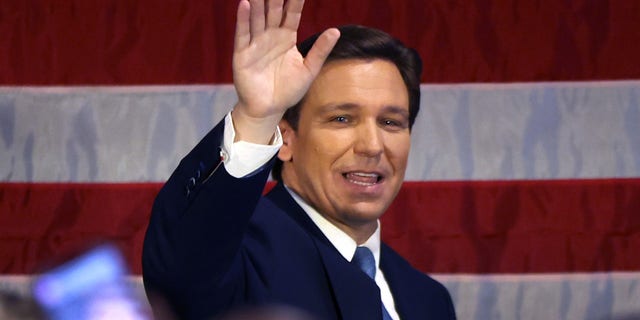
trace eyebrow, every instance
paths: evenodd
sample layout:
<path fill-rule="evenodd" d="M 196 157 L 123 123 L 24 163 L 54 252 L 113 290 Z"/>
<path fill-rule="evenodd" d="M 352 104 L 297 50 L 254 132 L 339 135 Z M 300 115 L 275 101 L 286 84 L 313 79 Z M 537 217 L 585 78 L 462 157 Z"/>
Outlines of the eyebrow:
<path fill-rule="evenodd" d="M 330 104 L 323 106 L 319 109 L 319 113 L 327 113 L 335 111 L 350 111 L 361 108 L 358 104 L 352 103 L 344 103 L 342 104 Z M 382 112 L 384 113 L 388 112 L 401 115 L 409 118 L 409 110 L 398 106 L 391 105 L 383 107 Z"/>
<path fill-rule="evenodd" d="M 389 112 L 397 114 L 399 114 L 408 118 L 410 114 L 409 110 L 406 109 L 398 106 L 387 106 L 383 108 L 383 112 Z"/>
<path fill-rule="evenodd" d="M 319 113 L 327 113 L 335 111 L 349 111 L 360 108 L 357 104 L 351 103 L 345 103 L 341 104 L 329 104 L 325 105 L 318 109 Z"/>

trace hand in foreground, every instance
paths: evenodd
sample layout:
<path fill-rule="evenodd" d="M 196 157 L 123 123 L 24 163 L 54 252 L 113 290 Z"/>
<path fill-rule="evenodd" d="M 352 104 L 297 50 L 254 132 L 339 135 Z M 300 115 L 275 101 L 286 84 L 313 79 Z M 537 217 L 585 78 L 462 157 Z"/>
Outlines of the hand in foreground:
<path fill-rule="evenodd" d="M 238 7 L 233 62 L 234 83 L 239 100 L 233 111 L 234 124 L 236 131 L 236 139 L 257 143 L 268 143 L 272 136 L 279 121 L 286 110 L 301 100 L 320 70 L 326 58 L 339 38 L 339 31 L 334 28 L 324 31 L 313 46 L 306 57 L 302 57 L 295 45 L 304 0 L 288 0 L 283 9 L 283 0 L 269 0 L 265 6 L 264 0 L 241 0 Z"/>

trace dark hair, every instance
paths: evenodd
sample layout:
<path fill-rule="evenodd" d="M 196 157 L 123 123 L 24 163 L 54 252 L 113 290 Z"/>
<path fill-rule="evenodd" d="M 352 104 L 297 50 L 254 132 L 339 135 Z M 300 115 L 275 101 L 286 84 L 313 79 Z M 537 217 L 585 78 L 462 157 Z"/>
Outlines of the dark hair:
<path fill-rule="evenodd" d="M 356 25 L 339 26 L 340 38 L 324 63 L 337 60 L 356 59 L 368 60 L 379 59 L 391 62 L 397 67 L 406 85 L 409 99 L 409 127 L 412 127 L 419 110 L 420 98 L 420 84 L 422 68 L 422 63 L 419 55 L 414 49 L 406 47 L 397 39 L 378 29 Z M 300 102 L 288 109 L 282 117 L 297 131 L 301 105 L 304 101 L 304 97 Z M 298 44 L 298 50 L 305 57 L 321 33 L 317 33 Z M 271 172 L 273 179 L 280 181 L 283 162 L 277 159 Z"/>

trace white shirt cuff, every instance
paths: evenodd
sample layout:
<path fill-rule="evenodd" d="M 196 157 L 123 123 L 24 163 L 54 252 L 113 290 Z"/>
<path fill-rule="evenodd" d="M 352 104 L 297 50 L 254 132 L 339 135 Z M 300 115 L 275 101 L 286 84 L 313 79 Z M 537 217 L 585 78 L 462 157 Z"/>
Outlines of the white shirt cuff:
<path fill-rule="evenodd" d="M 235 138 L 235 131 L 230 111 L 225 117 L 225 122 L 222 151 L 221 153 L 226 171 L 234 177 L 239 178 L 243 177 L 253 172 L 262 166 L 274 156 L 282 145 L 282 137 L 279 129 L 276 125 L 275 136 L 270 145 L 256 144 L 243 141 L 234 142 Z"/>

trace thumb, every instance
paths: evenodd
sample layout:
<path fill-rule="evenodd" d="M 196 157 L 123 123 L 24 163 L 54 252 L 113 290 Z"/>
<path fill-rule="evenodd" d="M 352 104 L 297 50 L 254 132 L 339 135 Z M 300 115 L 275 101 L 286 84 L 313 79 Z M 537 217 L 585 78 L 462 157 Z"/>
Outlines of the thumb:
<path fill-rule="evenodd" d="M 340 31 L 335 28 L 331 28 L 324 31 L 317 39 L 308 53 L 305 58 L 304 63 L 307 68 L 314 77 L 318 74 L 324 63 L 326 59 L 337 42 L 340 36 Z"/>

